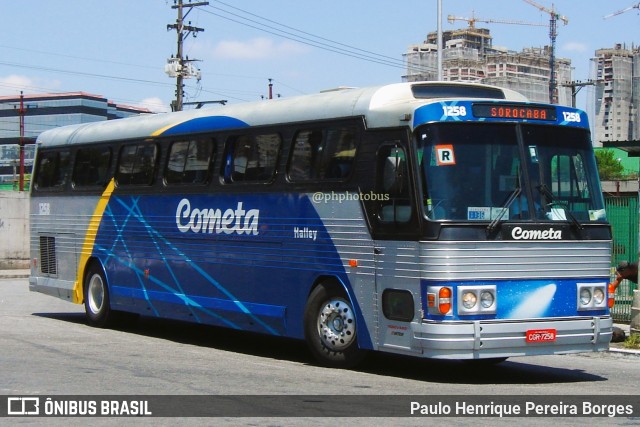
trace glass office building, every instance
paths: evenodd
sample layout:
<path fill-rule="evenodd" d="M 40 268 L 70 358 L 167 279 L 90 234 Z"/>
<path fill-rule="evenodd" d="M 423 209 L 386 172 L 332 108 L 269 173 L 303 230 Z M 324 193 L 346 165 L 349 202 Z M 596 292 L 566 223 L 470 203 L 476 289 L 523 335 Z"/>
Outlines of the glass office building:
<path fill-rule="evenodd" d="M 53 94 L 38 94 L 24 95 L 22 115 L 20 111 L 20 96 L 10 96 L 0 97 L 0 189 L 18 181 L 19 168 L 20 117 L 24 115 L 24 126 L 23 135 L 25 146 L 25 172 L 30 173 L 32 167 L 35 150 L 35 141 L 38 135 L 46 130 L 62 126 L 122 118 L 140 114 L 147 114 L 152 112 L 146 109 L 116 104 L 101 96 L 82 92 Z"/>

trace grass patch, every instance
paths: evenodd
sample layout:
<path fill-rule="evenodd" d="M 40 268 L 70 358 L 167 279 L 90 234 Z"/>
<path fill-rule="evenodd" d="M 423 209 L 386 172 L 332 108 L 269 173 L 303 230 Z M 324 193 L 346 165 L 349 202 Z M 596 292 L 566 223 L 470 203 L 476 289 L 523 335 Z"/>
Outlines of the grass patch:
<path fill-rule="evenodd" d="M 623 345 L 625 348 L 632 349 L 640 349 L 640 334 L 630 334 L 630 335 L 625 341 Z"/>

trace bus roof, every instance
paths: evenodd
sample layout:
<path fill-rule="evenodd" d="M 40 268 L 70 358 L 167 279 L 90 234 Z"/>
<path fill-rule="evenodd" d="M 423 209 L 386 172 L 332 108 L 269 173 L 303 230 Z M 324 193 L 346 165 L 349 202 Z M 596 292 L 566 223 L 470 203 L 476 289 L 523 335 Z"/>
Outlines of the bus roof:
<path fill-rule="evenodd" d="M 67 126 L 45 131 L 39 136 L 37 142 L 40 146 L 78 144 L 103 141 L 171 135 L 275 124 L 353 117 L 364 117 L 369 128 L 407 126 L 407 119 L 418 106 L 448 99 L 496 99 L 523 102 L 528 101 L 524 96 L 512 90 L 477 84 L 450 82 L 416 82 L 412 83 L 400 83 L 368 88 L 343 88 L 310 95 L 265 101 L 261 101 L 170 113 L 148 114 L 126 118 Z"/>

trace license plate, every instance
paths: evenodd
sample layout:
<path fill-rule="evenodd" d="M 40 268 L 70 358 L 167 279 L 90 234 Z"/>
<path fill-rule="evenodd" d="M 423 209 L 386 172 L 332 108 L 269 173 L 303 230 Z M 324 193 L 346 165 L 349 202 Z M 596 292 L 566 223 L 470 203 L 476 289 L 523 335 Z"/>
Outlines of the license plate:
<path fill-rule="evenodd" d="M 529 343 L 554 342 L 556 339 L 556 329 L 544 329 L 540 330 L 530 330 L 526 331 L 526 342 Z"/>

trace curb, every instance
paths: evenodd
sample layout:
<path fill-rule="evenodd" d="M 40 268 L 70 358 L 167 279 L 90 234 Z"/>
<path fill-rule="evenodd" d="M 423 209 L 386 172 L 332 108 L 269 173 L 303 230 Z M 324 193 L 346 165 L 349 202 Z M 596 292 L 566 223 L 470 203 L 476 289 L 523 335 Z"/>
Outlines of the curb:
<path fill-rule="evenodd" d="M 614 353 L 626 354 L 631 355 L 640 356 L 640 350 L 632 349 L 619 348 L 615 347 L 610 347 L 608 351 Z"/>
<path fill-rule="evenodd" d="M 28 278 L 30 275 L 30 270 L 26 269 L 13 269 L 9 270 L 0 270 L 0 279 L 21 279 Z"/>

